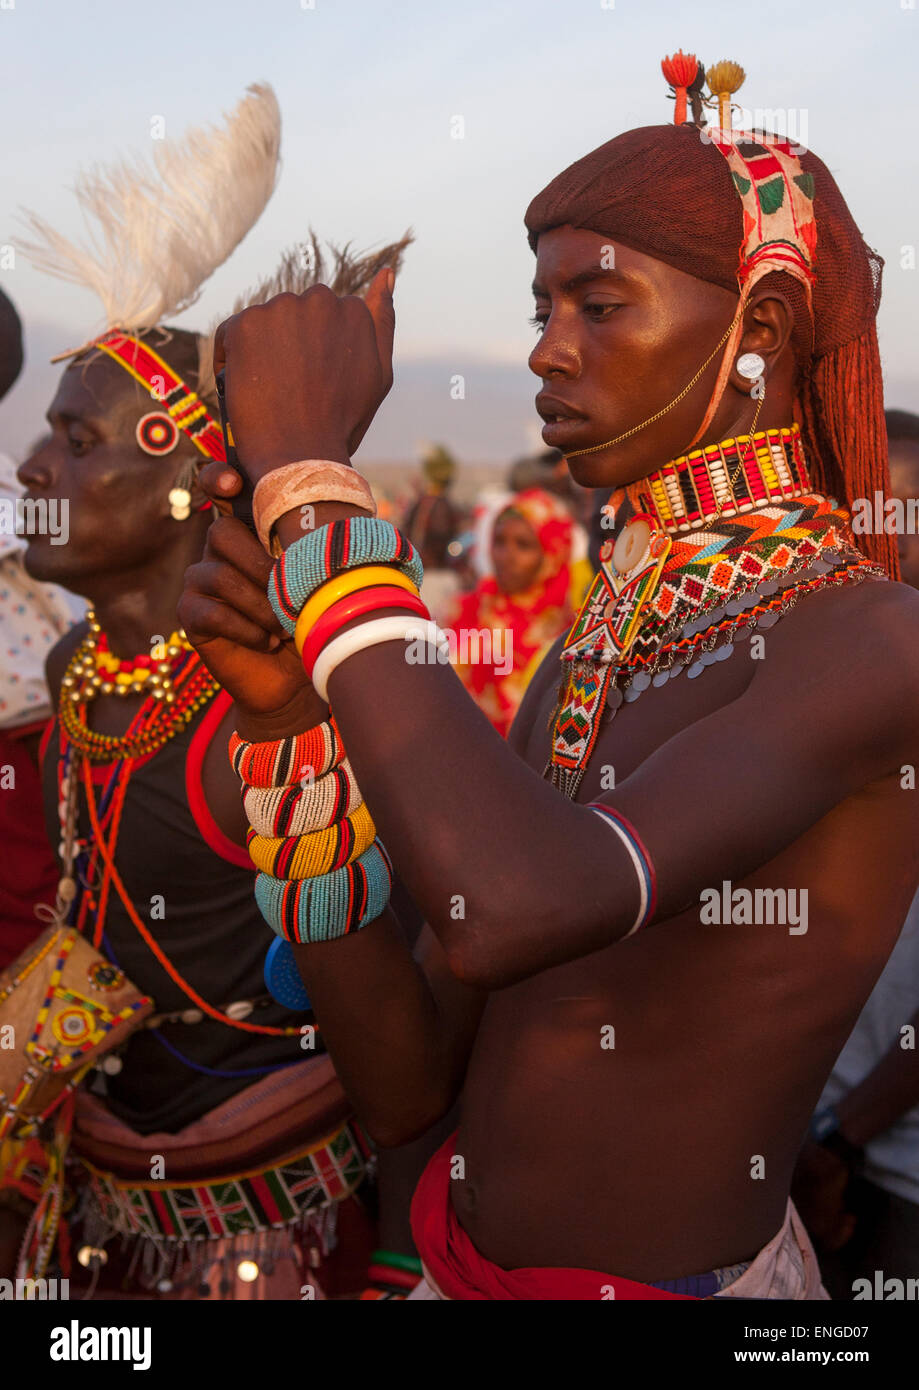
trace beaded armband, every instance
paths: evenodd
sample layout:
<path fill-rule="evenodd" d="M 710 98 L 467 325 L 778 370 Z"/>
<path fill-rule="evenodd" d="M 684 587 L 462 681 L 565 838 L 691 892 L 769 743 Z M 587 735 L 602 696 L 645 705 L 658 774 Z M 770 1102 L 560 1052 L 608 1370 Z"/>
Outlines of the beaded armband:
<path fill-rule="evenodd" d="M 375 825 L 365 803 L 361 802 L 355 811 L 326 828 L 299 835 L 276 838 L 265 837 L 250 829 L 247 836 L 247 848 L 251 859 L 258 869 L 276 877 L 292 879 L 312 878 L 332 872 L 354 861 L 370 847 L 376 835 Z"/>
<path fill-rule="evenodd" d="M 344 748 L 335 722 L 333 717 L 298 735 L 274 741 L 251 743 L 244 740 L 234 731 L 228 744 L 231 765 L 246 786 L 265 788 L 287 787 L 301 783 L 305 770 L 318 780 L 344 760 Z"/>
<path fill-rule="evenodd" d="M 290 635 L 294 634 L 300 610 L 318 587 L 344 571 L 364 565 L 393 565 L 405 575 L 420 589 L 423 573 L 421 561 L 410 541 L 390 523 L 375 517 L 356 516 L 334 522 L 309 533 L 289 547 L 275 563 L 269 580 L 268 595 L 273 610 L 284 628 Z"/>
<path fill-rule="evenodd" d="M 340 764 L 310 784 L 267 788 L 249 786 L 243 788 L 243 804 L 249 824 L 257 834 L 272 838 L 302 834 L 324 829 L 352 813 L 363 801 L 349 761 L 345 758 Z"/>
<path fill-rule="evenodd" d="M 309 944 L 336 939 L 360 929 L 380 915 L 388 902 L 392 881 L 391 863 L 380 841 L 376 839 L 367 851 L 351 864 L 316 878 L 284 880 L 260 872 L 256 878 L 255 897 L 262 914 L 274 932 L 288 941 Z"/>
<path fill-rule="evenodd" d="M 234 731 L 229 744 L 230 761 L 243 782 L 243 801 L 250 823 L 246 846 L 256 868 L 255 895 L 259 909 L 274 932 L 288 943 L 328 941 L 356 931 L 383 913 L 390 894 L 393 868 L 376 832 L 371 814 L 363 801 L 333 719 L 293 737 L 262 743 L 248 743 Z M 290 960 L 279 971 L 285 997 L 289 997 L 290 971 L 296 969 Z M 272 980 L 279 975 L 277 952 L 270 959 Z M 311 777 L 301 777 L 305 767 L 311 771 Z"/>

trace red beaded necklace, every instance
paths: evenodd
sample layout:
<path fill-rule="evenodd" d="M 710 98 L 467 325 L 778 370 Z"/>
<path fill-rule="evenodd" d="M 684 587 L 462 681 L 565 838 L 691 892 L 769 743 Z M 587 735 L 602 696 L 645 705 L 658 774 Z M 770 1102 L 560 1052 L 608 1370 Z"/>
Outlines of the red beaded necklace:
<path fill-rule="evenodd" d="M 81 706 L 78 738 L 73 738 L 62 714 L 75 708 L 70 689 L 62 690 L 60 705 L 60 754 L 57 762 L 63 874 L 58 887 L 56 915 L 63 922 L 77 899 L 75 926 L 86 936 L 91 932 L 95 949 L 101 947 L 109 898 L 113 887 L 132 923 L 165 971 L 197 1008 L 215 1020 L 245 1032 L 273 1036 L 297 1036 L 300 1027 L 285 1028 L 254 1024 L 232 1017 L 205 1001 L 172 963 L 138 913 L 115 866 L 115 854 L 122 815 L 132 771 L 184 728 L 196 709 L 213 698 L 219 689 L 194 652 L 181 649 L 171 658 L 171 673 L 175 704 L 170 705 L 153 695 L 147 697 L 120 739 L 96 734 L 86 726 L 86 706 Z M 82 781 L 92 833 L 92 843 L 82 847 L 76 836 L 79 788 Z M 97 800 L 92 773 L 92 762 L 113 762 L 113 771 L 101 798 Z M 83 848 L 89 853 L 85 872 L 77 879 L 76 858 Z"/>

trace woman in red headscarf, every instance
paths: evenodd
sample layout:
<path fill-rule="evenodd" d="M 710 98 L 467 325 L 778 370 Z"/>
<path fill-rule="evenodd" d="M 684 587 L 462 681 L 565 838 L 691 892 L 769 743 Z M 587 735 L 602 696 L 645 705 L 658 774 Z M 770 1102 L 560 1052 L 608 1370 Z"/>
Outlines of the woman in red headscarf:
<path fill-rule="evenodd" d="M 534 488 L 520 493 L 498 515 L 492 533 L 491 554 L 494 573 L 461 599 L 450 623 L 457 643 L 456 672 L 497 730 L 506 736 L 526 687 L 534 658 L 569 626 L 574 616 L 569 602 L 572 520 L 563 503 L 545 491 Z"/>

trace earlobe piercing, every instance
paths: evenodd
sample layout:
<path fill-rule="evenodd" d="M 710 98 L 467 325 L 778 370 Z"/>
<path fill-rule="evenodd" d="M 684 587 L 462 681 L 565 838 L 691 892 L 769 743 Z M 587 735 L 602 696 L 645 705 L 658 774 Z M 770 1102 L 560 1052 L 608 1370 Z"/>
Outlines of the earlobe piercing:
<path fill-rule="evenodd" d="M 191 488 L 195 474 L 194 465 L 190 462 L 185 465 L 174 486 L 170 491 L 168 497 L 172 518 L 178 521 L 185 521 L 190 516 Z"/>

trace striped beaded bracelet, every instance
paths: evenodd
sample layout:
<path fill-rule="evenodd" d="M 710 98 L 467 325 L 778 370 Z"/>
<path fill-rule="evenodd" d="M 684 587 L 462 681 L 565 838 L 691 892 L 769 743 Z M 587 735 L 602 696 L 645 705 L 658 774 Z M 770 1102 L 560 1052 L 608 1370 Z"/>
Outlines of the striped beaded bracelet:
<path fill-rule="evenodd" d="M 392 881 L 392 865 L 381 842 L 377 839 L 362 856 L 351 864 L 317 878 L 297 880 L 282 880 L 263 873 L 257 875 L 255 883 L 256 900 L 264 918 L 275 933 L 289 941 L 309 944 L 336 939 L 360 929 L 380 915 L 388 902 Z"/>
<path fill-rule="evenodd" d="M 325 613 L 340 600 L 370 587 L 384 585 L 403 589 L 417 596 L 418 591 L 412 580 L 394 565 L 363 565 L 338 575 L 321 585 L 306 602 L 300 612 L 295 626 L 294 641 L 297 651 L 302 655 L 304 644 L 311 630 Z"/>
<path fill-rule="evenodd" d="M 327 828 L 300 835 L 272 838 L 259 835 L 251 827 L 247 834 L 247 849 L 256 868 L 275 877 L 289 879 L 302 879 L 318 877 L 335 871 L 359 858 L 372 844 L 376 835 L 376 828 L 366 804 L 362 801 L 354 813 L 339 820 Z"/>
<path fill-rule="evenodd" d="M 300 610 L 318 587 L 344 571 L 364 565 L 394 564 L 420 589 L 423 576 L 422 564 L 411 542 L 390 523 L 376 517 L 352 516 L 319 528 L 309 533 L 289 547 L 273 566 L 268 586 L 268 597 L 274 612 L 287 632 L 293 636 Z"/>
<path fill-rule="evenodd" d="M 344 747 L 333 717 L 300 734 L 279 740 L 251 743 L 244 740 L 234 730 L 229 742 L 229 753 L 231 764 L 245 785 L 264 788 L 275 788 L 299 785 L 304 776 L 320 779 L 344 759 Z"/>
<path fill-rule="evenodd" d="M 362 797 L 349 761 L 346 757 L 338 766 L 304 787 L 298 784 L 277 788 L 243 787 L 243 804 L 249 825 L 260 835 L 274 838 L 302 834 L 326 828 L 354 811 L 362 802 Z"/>

